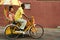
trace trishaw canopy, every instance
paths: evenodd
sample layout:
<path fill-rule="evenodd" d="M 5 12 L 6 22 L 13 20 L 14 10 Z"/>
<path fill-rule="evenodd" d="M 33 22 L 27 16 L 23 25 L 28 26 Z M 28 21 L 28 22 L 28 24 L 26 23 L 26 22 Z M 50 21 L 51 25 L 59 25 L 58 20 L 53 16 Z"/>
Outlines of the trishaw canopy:
<path fill-rule="evenodd" d="M 15 5 L 20 6 L 21 3 L 23 3 L 18 0 L 0 0 L 0 5 Z"/>
<path fill-rule="evenodd" d="M 0 0 L 0 6 L 3 5 L 4 7 L 4 14 L 6 18 L 6 14 L 8 10 L 8 8 L 10 5 L 15 6 L 21 6 L 22 2 L 19 0 Z"/>

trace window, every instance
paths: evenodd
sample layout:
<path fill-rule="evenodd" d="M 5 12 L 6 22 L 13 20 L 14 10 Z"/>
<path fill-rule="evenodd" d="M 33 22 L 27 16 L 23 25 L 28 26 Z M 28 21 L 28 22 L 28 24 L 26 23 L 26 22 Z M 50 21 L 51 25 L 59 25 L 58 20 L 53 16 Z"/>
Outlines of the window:
<path fill-rule="evenodd" d="M 25 9 L 31 9 L 31 4 L 29 3 L 25 3 Z"/>

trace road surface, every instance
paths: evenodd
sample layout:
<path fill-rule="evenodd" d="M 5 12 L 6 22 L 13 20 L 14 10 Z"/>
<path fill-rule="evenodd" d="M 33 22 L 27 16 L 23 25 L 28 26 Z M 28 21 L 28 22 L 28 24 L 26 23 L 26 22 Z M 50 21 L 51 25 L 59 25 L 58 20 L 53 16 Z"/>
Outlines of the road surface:
<path fill-rule="evenodd" d="M 0 31 L 0 40 L 60 40 L 60 29 L 56 28 L 55 29 L 53 28 L 44 28 L 44 36 L 43 34 L 42 38 L 36 39 L 34 39 L 28 36 L 26 36 L 23 38 L 24 37 L 19 37 L 16 39 L 7 39 L 4 35 L 4 27 L 2 28 L 1 26 Z"/>

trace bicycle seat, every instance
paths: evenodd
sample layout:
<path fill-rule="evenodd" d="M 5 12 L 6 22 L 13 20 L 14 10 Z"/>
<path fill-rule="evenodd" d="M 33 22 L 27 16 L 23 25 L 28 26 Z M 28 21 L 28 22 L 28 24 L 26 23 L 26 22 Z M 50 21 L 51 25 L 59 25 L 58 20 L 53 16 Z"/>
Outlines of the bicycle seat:
<path fill-rule="evenodd" d="M 16 24 L 21 22 L 14 21 L 11 23 Z"/>

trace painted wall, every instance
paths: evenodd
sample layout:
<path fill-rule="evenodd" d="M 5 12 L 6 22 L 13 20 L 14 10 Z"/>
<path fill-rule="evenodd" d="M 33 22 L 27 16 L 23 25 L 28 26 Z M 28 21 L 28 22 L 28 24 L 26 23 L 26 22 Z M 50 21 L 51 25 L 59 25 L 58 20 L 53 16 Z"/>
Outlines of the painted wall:
<path fill-rule="evenodd" d="M 44 27 L 55 28 L 57 28 L 55 27 L 60 25 L 60 2 L 56 1 L 55 2 L 49 1 L 51 2 L 47 1 L 42 1 L 30 0 L 24 0 L 26 1 L 22 0 L 21 0 L 22 2 L 27 3 L 31 3 L 31 9 L 29 10 L 25 10 L 25 13 L 29 16 L 34 16 L 36 21 L 36 23 L 40 24 Z M 3 27 L 3 23 L 5 26 L 7 23 L 4 16 L 3 15 L 3 11 L 2 10 L 4 9 L 0 8 L 1 9 L 0 12 L 0 17 L 1 15 L 0 20 L 0 26 L 1 24 Z M 3 19 L 3 20 L 2 21 L 2 19 Z"/>

